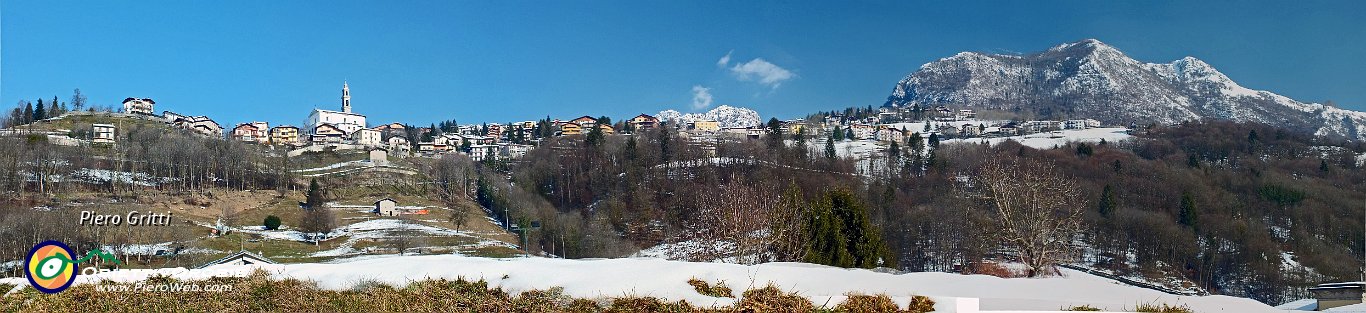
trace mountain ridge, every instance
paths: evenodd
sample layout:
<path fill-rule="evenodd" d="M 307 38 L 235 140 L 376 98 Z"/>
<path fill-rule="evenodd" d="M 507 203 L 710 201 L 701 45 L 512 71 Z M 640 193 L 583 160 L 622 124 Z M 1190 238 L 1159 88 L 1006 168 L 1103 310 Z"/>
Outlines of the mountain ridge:
<path fill-rule="evenodd" d="M 1145 63 L 1131 58 L 1118 49 L 1095 39 L 1061 44 L 1036 53 L 1019 55 L 963 52 L 927 63 L 898 82 L 883 106 L 889 107 L 949 105 L 970 108 L 1010 111 L 1048 118 L 1089 117 L 1111 124 L 1146 123 L 1173 124 L 1191 120 L 1220 119 L 1278 124 L 1294 130 L 1327 137 L 1366 140 L 1366 113 L 1342 109 L 1323 104 L 1298 101 L 1272 92 L 1243 87 L 1205 61 L 1190 55 L 1168 63 Z"/>

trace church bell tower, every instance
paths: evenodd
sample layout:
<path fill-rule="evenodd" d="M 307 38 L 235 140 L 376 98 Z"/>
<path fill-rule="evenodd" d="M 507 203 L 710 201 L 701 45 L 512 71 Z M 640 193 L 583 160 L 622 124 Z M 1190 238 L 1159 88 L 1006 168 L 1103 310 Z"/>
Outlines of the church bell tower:
<path fill-rule="evenodd" d="M 343 112 L 347 113 L 351 113 L 351 108 L 349 91 L 349 87 L 345 81 L 344 82 L 342 93 L 342 108 Z"/>

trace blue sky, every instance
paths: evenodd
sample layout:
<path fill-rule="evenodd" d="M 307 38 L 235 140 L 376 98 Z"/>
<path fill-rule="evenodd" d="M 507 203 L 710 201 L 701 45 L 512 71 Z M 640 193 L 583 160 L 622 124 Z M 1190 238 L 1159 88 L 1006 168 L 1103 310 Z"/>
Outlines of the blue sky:
<path fill-rule="evenodd" d="M 723 104 L 754 108 L 766 117 L 790 118 L 821 110 L 882 104 L 896 82 L 923 64 L 961 51 L 1030 52 L 1086 38 L 1097 38 L 1144 62 L 1168 62 L 1190 54 L 1206 61 L 1248 88 L 1268 90 L 1304 101 L 1333 100 L 1340 107 L 1366 111 L 1366 1 L 1315 2 L 1309 1 L 1226 2 L 1098 1 L 960 3 L 956 1 L 799 2 L 781 1 L 579 1 L 573 4 L 520 1 L 87 1 L 0 1 L 0 107 L 8 109 L 21 99 L 69 99 L 73 88 L 80 88 L 97 105 L 116 105 L 127 97 L 151 97 L 161 110 L 208 115 L 226 124 L 256 120 L 299 125 L 313 107 L 337 109 L 343 79 L 350 82 L 355 110 L 369 116 L 372 123 L 399 121 L 420 125 L 447 118 L 466 123 L 608 115 L 618 119 L 668 109 L 693 112 Z"/>

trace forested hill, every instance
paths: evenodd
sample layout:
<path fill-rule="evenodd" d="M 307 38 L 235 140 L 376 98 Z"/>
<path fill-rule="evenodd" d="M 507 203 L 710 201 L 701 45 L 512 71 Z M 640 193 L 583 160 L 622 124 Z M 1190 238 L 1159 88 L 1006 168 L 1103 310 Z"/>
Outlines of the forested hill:
<path fill-rule="evenodd" d="M 1133 130 L 1135 139 L 1095 144 L 1075 144 L 1040 150 L 1009 142 L 992 146 L 973 144 L 936 144 L 916 137 L 868 161 L 884 164 L 893 170 L 871 176 L 856 175 L 858 163 L 851 159 L 818 155 L 824 137 L 717 141 L 715 158 L 671 131 L 650 131 L 594 143 L 570 137 L 554 139 L 511 168 L 517 189 L 489 193 L 488 205 L 527 209 L 527 215 L 551 222 L 536 236 L 551 253 L 576 257 L 613 256 L 648 247 L 648 253 L 678 259 L 736 262 L 799 261 L 862 267 L 886 266 L 911 271 L 940 271 L 1012 275 L 996 264 L 1026 262 L 1031 253 L 1003 236 L 1005 218 L 992 194 L 1010 187 L 1009 180 L 993 181 L 989 172 L 998 171 L 1057 187 L 1078 219 L 1073 249 L 1056 261 L 1195 293 L 1205 292 L 1250 297 L 1270 304 L 1304 296 L 1306 285 L 1356 277 L 1362 254 L 1362 215 L 1366 175 L 1358 167 L 1365 147 L 1358 143 L 1331 142 L 1261 124 L 1217 121 Z M 819 238 L 838 238 L 834 244 Z"/>

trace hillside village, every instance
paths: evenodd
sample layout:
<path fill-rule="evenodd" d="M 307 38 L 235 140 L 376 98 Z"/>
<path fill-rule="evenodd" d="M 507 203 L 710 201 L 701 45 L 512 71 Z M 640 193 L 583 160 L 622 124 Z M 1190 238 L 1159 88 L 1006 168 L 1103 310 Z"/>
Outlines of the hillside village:
<path fill-rule="evenodd" d="M 867 141 L 885 144 L 907 142 L 914 133 L 927 140 L 1001 138 L 1067 130 L 1081 130 L 1103 127 L 1096 119 L 1048 120 L 983 120 L 971 109 L 953 109 L 943 106 L 928 108 L 917 107 L 881 108 L 870 114 L 848 115 L 837 113 L 815 115 L 816 119 L 771 120 L 765 125 L 722 125 L 719 121 L 694 119 L 670 121 L 648 114 L 641 114 L 613 124 L 608 117 L 583 116 L 567 119 L 531 120 L 513 123 L 445 124 L 439 127 L 421 127 L 399 121 L 376 125 L 352 107 L 349 84 L 343 83 L 339 110 L 315 109 L 310 111 L 304 125 L 273 125 L 258 121 L 239 123 L 227 129 L 209 116 L 181 114 L 167 109 L 157 113 L 156 102 L 150 98 L 125 98 L 118 110 L 63 112 L 75 115 L 101 115 L 163 122 L 167 125 L 204 137 L 260 144 L 289 150 L 291 157 L 307 151 L 336 150 L 380 150 L 392 157 L 436 157 L 450 153 L 464 154 L 476 161 L 511 160 L 521 157 L 546 137 L 587 135 L 596 131 L 606 135 L 625 134 L 662 127 L 673 127 L 688 136 L 698 138 L 692 142 L 715 150 L 709 143 L 718 139 L 757 139 L 773 131 L 796 137 Z M 44 130 L 56 142 L 96 144 L 116 144 L 119 128 L 114 124 L 98 123 L 85 130 Z M 8 135 L 33 131 L 25 125 L 14 125 L 2 131 Z"/>

